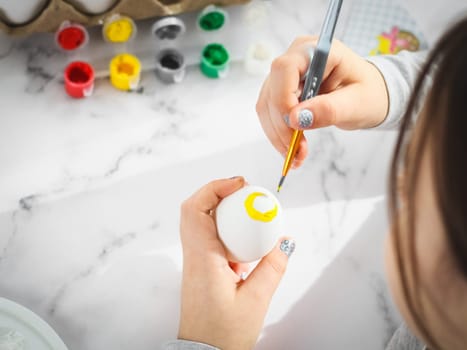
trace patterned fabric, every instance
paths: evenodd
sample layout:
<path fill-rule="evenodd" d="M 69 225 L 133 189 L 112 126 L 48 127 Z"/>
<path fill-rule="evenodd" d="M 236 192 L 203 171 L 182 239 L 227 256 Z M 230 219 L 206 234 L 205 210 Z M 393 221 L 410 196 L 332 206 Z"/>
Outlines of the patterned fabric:
<path fill-rule="evenodd" d="M 392 0 L 355 0 L 349 12 L 348 22 L 344 25 L 346 29 L 342 41 L 360 55 L 365 56 L 370 55 L 380 44 L 378 38 L 386 33 L 389 34 L 393 31 L 395 27 L 402 31 L 411 33 L 419 40 L 421 50 L 427 49 L 427 45 L 422 32 L 420 31 L 411 15 L 396 1 Z"/>

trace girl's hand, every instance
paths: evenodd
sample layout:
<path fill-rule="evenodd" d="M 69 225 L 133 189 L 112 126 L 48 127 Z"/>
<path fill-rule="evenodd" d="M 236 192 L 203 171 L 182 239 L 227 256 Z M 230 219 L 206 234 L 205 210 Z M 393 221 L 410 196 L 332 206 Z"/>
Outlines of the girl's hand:
<path fill-rule="evenodd" d="M 213 181 L 202 188 L 183 203 L 181 211 L 181 238 L 183 249 L 183 278 L 179 338 L 208 344 L 225 350 L 232 349 L 250 349 L 254 347 L 272 296 L 286 268 L 288 258 L 294 249 L 294 241 L 281 242 L 266 256 L 259 263 L 244 282 L 235 271 L 245 271 L 245 264 L 229 265 L 224 248 L 218 237 L 213 213 L 222 199 L 245 185 L 244 178 L 237 178 Z"/>
<path fill-rule="evenodd" d="M 285 157 L 294 129 L 311 129 L 334 125 L 343 129 L 356 129 L 373 127 L 379 124 L 385 119 L 388 109 L 388 95 L 384 79 L 375 66 L 356 54 L 340 42 L 335 40 L 330 51 L 320 90 L 320 95 L 307 101 L 299 103 L 303 83 L 301 79 L 305 74 L 309 64 L 309 49 L 317 44 L 317 37 L 305 36 L 296 39 L 285 54 L 275 59 L 271 67 L 271 71 L 264 83 L 256 107 L 257 113 L 264 131 L 275 148 Z M 299 167 L 307 156 L 307 142 L 303 136 L 294 163 L 294 167 Z"/>

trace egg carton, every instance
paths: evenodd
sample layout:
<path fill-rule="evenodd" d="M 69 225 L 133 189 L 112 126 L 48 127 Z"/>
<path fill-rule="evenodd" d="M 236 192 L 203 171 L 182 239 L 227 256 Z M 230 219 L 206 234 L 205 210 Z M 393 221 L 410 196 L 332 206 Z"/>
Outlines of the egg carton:
<path fill-rule="evenodd" d="M 250 0 L 136 0 L 52 0 L 0 0 L 0 30 L 10 35 L 25 35 L 37 32 L 54 32 L 61 26 L 64 21 L 68 21 L 81 24 L 85 26 L 92 26 L 104 23 L 106 19 L 117 14 L 125 15 L 136 20 L 154 17 L 173 15 L 199 10 L 213 4 L 221 6 L 246 3 Z"/>

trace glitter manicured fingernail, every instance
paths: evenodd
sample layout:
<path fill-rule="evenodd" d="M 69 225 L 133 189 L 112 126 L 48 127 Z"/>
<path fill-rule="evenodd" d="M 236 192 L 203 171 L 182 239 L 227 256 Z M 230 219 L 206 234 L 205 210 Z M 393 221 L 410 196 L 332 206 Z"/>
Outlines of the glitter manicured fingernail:
<path fill-rule="evenodd" d="M 289 115 L 285 115 L 287 116 L 284 116 L 284 120 L 286 124 L 286 125 L 290 127 L 290 120 Z"/>
<path fill-rule="evenodd" d="M 280 245 L 280 250 L 288 257 L 290 257 L 293 253 L 295 249 L 295 241 L 291 240 L 283 240 Z"/>
<path fill-rule="evenodd" d="M 311 126 L 313 121 L 313 115 L 311 111 L 307 109 L 302 109 L 304 110 L 301 110 L 298 117 L 299 121 L 299 126 L 302 128 L 307 128 Z"/>

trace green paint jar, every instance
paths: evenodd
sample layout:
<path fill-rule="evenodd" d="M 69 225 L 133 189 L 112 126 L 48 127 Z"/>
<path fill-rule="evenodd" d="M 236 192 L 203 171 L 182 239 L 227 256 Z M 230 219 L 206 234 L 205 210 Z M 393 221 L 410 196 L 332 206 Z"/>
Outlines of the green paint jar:
<path fill-rule="evenodd" d="M 218 7 L 214 5 L 209 5 L 202 11 L 198 17 L 198 27 L 205 31 L 215 31 L 221 29 L 227 21 L 228 17 L 227 13 Z"/>
<path fill-rule="evenodd" d="M 203 48 L 200 66 L 202 73 L 206 76 L 210 78 L 221 78 L 225 77 L 228 71 L 230 58 L 227 49 L 223 45 L 216 43 L 212 43 Z"/>

